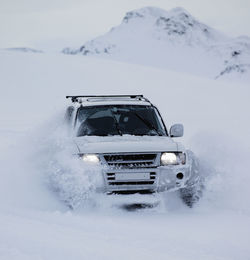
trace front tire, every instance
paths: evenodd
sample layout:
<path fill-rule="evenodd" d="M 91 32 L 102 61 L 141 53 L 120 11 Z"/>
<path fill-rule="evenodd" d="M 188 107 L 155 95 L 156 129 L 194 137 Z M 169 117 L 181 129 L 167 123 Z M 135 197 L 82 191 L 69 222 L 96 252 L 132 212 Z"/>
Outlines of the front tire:
<path fill-rule="evenodd" d="M 200 167 L 198 158 L 196 157 L 192 151 L 188 150 L 187 151 L 187 155 L 189 159 L 190 163 L 191 171 L 191 177 L 189 181 L 188 182 L 186 187 L 180 189 L 180 196 L 182 200 L 188 207 L 192 208 L 195 203 L 197 203 L 202 196 L 202 194 L 204 187 L 203 183 L 203 179 L 201 175 Z"/>
<path fill-rule="evenodd" d="M 195 203 L 197 203 L 202 196 L 203 189 L 204 187 L 200 180 L 199 182 L 190 186 L 185 187 L 180 189 L 180 196 L 182 200 L 188 207 L 192 208 Z"/>

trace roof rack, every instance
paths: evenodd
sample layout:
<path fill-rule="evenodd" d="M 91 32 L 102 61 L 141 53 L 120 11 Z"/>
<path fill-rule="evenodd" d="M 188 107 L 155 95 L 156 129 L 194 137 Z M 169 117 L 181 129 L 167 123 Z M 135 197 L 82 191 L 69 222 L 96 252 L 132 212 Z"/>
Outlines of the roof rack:
<path fill-rule="evenodd" d="M 82 103 L 82 99 L 80 98 L 86 98 L 86 101 L 90 101 L 89 99 L 93 98 L 94 99 L 99 99 L 120 98 L 127 98 L 141 101 L 145 101 L 150 103 L 150 101 L 146 98 L 142 96 L 144 95 L 77 95 L 75 96 L 66 96 L 67 100 L 69 97 L 73 103 L 75 102 Z"/>

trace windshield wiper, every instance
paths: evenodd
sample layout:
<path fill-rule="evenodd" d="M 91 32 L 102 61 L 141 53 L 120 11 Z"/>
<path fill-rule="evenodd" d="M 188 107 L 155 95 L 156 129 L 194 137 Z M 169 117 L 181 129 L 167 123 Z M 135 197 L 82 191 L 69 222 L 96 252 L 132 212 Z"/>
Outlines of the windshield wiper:
<path fill-rule="evenodd" d="M 144 122 L 144 123 L 150 130 L 154 130 L 159 136 L 162 136 L 162 132 L 161 134 L 156 127 L 149 121 L 140 116 L 137 112 L 134 112 L 134 113 L 137 117 L 138 118 L 143 122 Z"/>

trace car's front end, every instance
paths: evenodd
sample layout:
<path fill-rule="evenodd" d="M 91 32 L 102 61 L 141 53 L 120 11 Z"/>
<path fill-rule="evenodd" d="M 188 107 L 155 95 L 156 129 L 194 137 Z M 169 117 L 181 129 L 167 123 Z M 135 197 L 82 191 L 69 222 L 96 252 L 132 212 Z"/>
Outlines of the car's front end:
<path fill-rule="evenodd" d="M 101 167 L 103 175 L 103 187 L 98 187 L 102 192 L 109 193 L 129 194 L 134 193 L 148 193 L 175 190 L 185 186 L 191 177 L 190 164 L 190 160 L 188 155 L 183 147 L 169 138 L 157 136 L 147 137 L 126 136 L 122 137 L 79 137 L 74 140 L 77 145 L 80 152 L 80 157 L 84 162 Z"/>

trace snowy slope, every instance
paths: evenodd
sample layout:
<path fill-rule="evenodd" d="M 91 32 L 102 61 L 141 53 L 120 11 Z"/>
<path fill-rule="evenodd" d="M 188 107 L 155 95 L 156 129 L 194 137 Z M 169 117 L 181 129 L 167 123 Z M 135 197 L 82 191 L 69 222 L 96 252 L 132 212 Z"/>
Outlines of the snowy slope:
<path fill-rule="evenodd" d="M 62 53 L 69 54 L 96 55 L 107 58 L 134 63 L 167 68 L 174 70 L 192 73 L 198 75 L 208 76 L 211 78 L 218 78 L 222 76 L 231 80 L 235 78 L 242 81 L 250 82 L 250 37 L 245 37 L 231 38 L 200 22 L 182 8 L 177 8 L 167 11 L 154 7 L 146 7 L 141 9 L 135 10 L 127 13 L 121 24 L 102 36 L 87 42 L 78 49 L 65 48 Z"/>
<path fill-rule="evenodd" d="M 1 165 L 0 178 L 0 260 L 45 259 L 162 259 L 191 260 L 195 259 L 214 260 L 249 259 L 250 254 L 249 243 L 250 221 L 249 184 L 250 126 L 248 118 L 250 91 L 248 86 L 221 81 L 216 81 L 167 70 L 123 63 L 91 57 L 13 52 L 0 51 L 1 86 L 0 107 L 0 159 Z M 158 106 L 168 126 L 179 121 L 185 124 L 185 134 L 181 141 L 198 155 L 206 172 L 209 176 L 204 197 L 194 209 L 185 208 L 175 193 L 163 194 L 160 206 L 153 209 L 129 212 L 112 206 L 116 200 L 90 193 L 80 193 L 91 190 L 91 179 L 86 178 L 90 171 L 83 166 L 76 165 L 71 157 L 61 122 L 66 104 L 65 94 L 143 94 Z M 83 201 L 83 205 L 74 211 L 69 210 L 61 201 L 56 191 L 51 190 L 50 176 L 57 170 L 51 163 L 56 160 L 61 162 L 67 170 L 75 169 L 75 174 L 70 179 L 68 175 L 56 175 L 68 194 L 80 194 L 89 199 Z"/>

